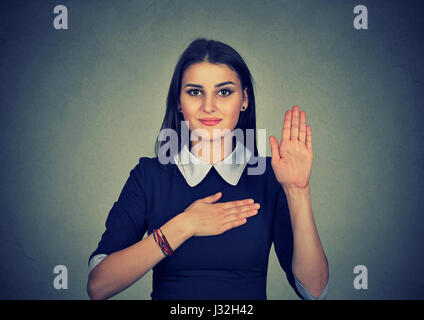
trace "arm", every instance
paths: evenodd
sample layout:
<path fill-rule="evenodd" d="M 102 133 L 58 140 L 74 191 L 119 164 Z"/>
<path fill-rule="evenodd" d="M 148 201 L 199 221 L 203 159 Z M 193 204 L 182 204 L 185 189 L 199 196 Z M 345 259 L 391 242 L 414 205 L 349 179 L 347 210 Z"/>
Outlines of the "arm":
<path fill-rule="evenodd" d="M 305 188 L 293 188 L 283 186 L 286 196 L 289 209 L 293 233 L 293 255 L 292 266 L 293 274 L 303 287 L 316 297 L 320 296 L 328 283 L 329 273 L 328 264 L 316 227 L 312 211 L 310 189 L 309 185 Z"/>
<path fill-rule="evenodd" d="M 223 203 L 214 203 L 221 197 L 222 193 L 218 193 L 195 201 L 183 212 L 171 219 L 160 228 L 165 235 L 172 249 L 176 250 L 183 242 L 193 236 L 208 236 L 220 234 L 230 229 L 244 224 L 247 218 L 257 214 L 258 209 L 251 199 L 242 200 Z M 98 264 L 90 273 L 87 288 L 88 295 L 92 299 L 106 299 L 120 292 L 135 282 L 162 260 L 165 256 L 151 234 L 146 238 L 126 248 L 113 252 Z"/>
<path fill-rule="evenodd" d="M 87 287 L 88 296 L 92 299 L 106 299 L 120 292 L 128 287 L 139 279 L 165 257 L 162 251 L 155 241 L 152 233 L 149 236 L 129 247 L 113 253 L 109 255 L 98 265 L 90 272 Z M 184 220 L 181 213 L 160 227 L 174 251 L 191 236 L 189 230 L 185 226 Z"/>
<path fill-rule="evenodd" d="M 271 136 L 270 140 L 272 155 L 271 163 L 277 180 L 281 185 L 286 193 L 287 205 L 289 209 L 293 235 L 293 247 L 292 270 L 296 280 L 296 287 L 300 282 L 300 288 L 309 290 L 314 296 L 318 296 L 326 287 L 328 280 L 328 264 L 316 228 L 312 211 L 309 182 L 313 160 L 312 131 L 310 125 L 306 125 L 306 111 L 299 111 L 299 106 L 295 106 L 290 110 L 286 110 L 280 145 L 275 137 Z"/>

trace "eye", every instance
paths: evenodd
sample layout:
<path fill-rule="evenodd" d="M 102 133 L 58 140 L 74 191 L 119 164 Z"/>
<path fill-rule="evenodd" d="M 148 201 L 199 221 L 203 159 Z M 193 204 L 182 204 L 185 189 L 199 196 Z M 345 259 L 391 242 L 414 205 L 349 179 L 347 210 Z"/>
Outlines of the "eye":
<path fill-rule="evenodd" d="M 232 90 L 228 89 L 222 89 L 218 91 L 222 93 L 223 91 L 224 93 L 222 94 L 220 95 L 227 96 L 228 96 L 232 94 L 233 92 Z"/>
<path fill-rule="evenodd" d="M 189 95 L 194 96 L 200 95 L 197 93 L 200 93 L 200 90 L 196 89 L 191 89 L 187 91 L 186 91 Z"/>

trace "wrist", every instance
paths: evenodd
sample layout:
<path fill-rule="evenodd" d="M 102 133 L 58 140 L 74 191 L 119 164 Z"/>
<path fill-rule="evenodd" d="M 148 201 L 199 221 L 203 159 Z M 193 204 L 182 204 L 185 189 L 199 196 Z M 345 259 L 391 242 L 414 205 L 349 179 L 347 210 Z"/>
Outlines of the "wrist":
<path fill-rule="evenodd" d="M 309 182 L 307 185 L 303 187 L 299 187 L 291 185 L 287 185 L 281 184 L 282 187 L 286 194 L 287 196 L 288 192 L 290 194 L 302 194 L 309 193 L 310 191 L 310 187 Z"/>
<path fill-rule="evenodd" d="M 186 221 L 184 218 L 184 216 L 179 214 L 174 217 L 168 221 L 159 228 L 162 234 L 166 239 L 172 251 L 174 251 L 184 242 L 191 237 L 190 230 L 191 229 L 187 228 Z"/>
<path fill-rule="evenodd" d="M 193 236 L 194 232 L 193 228 L 189 220 L 187 215 L 187 211 L 185 211 L 172 218 L 175 219 L 175 223 L 183 236 L 188 239 L 189 238 Z"/>
<path fill-rule="evenodd" d="M 291 186 L 282 186 L 286 196 L 286 198 L 289 204 L 300 203 L 306 202 L 310 201 L 311 194 L 310 193 L 310 188 L 309 184 L 303 188 Z"/>

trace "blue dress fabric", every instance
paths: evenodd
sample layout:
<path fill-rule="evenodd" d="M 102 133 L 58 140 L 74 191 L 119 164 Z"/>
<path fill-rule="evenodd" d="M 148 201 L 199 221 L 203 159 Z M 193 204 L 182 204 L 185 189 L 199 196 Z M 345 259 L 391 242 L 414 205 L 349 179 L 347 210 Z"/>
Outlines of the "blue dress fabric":
<path fill-rule="evenodd" d="M 276 179 L 271 166 L 271 157 L 262 158 L 266 165 L 265 173 L 258 175 L 248 175 L 248 168 L 256 165 L 246 164 L 236 185 L 232 185 L 223 179 L 213 165 L 204 178 L 194 187 L 189 185 L 176 164 L 171 163 L 164 165 L 155 158 L 142 157 L 132 170 L 117 200 L 113 205 L 106 220 L 106 228 L 96 250 L 90 255 L 90 259 L 107 255 L 130 246 L 139 241 L 148 233 L 149 234 L 183 211 L 195 201 L 221 191 L 223 196 L 216 202 L 225 202 L 250 198 L 261 205 L 258 214 L 248 218 L 246 223 L 218 235 L 190 238 L 180 245 L 171 256 L 166 257 L 153 267 L 153 289 L 150 295 L 153 300 L 227 299 L 248 300 L 267 300 L 266 290 L 268 263 L 271 245 L 274 244 L 276 255 L 289 283 L 297 295 L 303 299 L 316 299 L 301 286 L 292 274 L 291 265 L 293 253 L 293 237 L 289 212 L 284 190 Z M 322 294 L 326 295 L 327 287 Z"/>

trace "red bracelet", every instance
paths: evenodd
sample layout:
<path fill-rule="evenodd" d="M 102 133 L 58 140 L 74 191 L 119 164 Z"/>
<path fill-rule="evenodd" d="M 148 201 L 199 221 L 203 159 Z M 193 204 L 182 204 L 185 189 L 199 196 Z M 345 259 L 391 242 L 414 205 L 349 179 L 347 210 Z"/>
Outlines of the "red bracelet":
<path fill-rule="evenodd" d="M 154 229 L 153 231 L 153 235 L 156 243 L 158 244 L 165 256 L 169 256 L 172 255 L 173 251 L 168 242 L 164 234 L 163 233 L 160 229 Z M 160 235 L 161 232 L 162 236 Z M 160 234 L 159 231 L 159 230 L 160 230 Z"/>
<path fill-rule="evenodd" d="M 173 253 L 173 251 L 166 238 L 161 229 L 159 227 L 159 230 L 161 233 L 163 237 L 163 239 L 169 252 L 169 255 L 172 255 Z"/>

